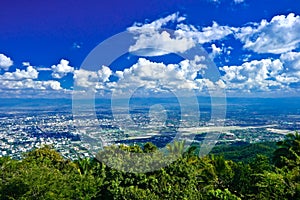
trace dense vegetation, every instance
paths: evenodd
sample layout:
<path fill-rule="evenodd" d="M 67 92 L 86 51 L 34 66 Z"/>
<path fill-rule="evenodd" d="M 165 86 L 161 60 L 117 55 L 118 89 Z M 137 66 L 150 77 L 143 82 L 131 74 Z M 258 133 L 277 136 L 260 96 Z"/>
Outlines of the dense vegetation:
<path fill-rule="evenodd" d="M 276 143 L 277 142 L 262 142 L 260 143 L 239 143 L 237 144 L 235 143 L 231 145 L 223 144 L 225 145 L 218 145 L 214 147 L 210 153 L 211 154 L 219 156 L 223 156 L 226 160 L 231 160 L 236 162 L 240 162 L 247 163 L 251 162 L 258 154 L 263 155 L 269 158 L 270 159 L 272 159 L 274 152 L 277 148 L 278 147 Z"/>
<path fill-rule="evenodd" d="M 285 140 L 277 143 L 278 147 L 270 154 L 250 156 L 246 162 L 234 161 L 223 158 L 220 148 L 215 150 L 216 155 L 211 155 L 201 158 L 196 155 L 196 148 L 191 148 L 178 159 L 166 167 L 145 173 L 132 173 L 119 171 L 111 168 L 95 159 L 85 158 L 73 162 L 62 158 L 59 153 L 49 147 L 40 148 L 26 154 L 21 161 L 11 159 L 7 157 L 0 158 L 0 175 L 1 179 L 0 186 L 0 199 L 229 199 L 300 199 L 300 134 L 288 134 Z M 273 149 L 272 144 L 259 144 L 252 146 L 237 147 L 234 153 L 234 147 L 228 147 L 229 154 L 223 153 L 228 157 L 232 156 L 236 160 L 240 157 L 258 153 L 260 147 L 262 151 Z M 162 157 L 153 144 L 147 143 L 143 148 L 136 146 L 115 146 L 108 148 L 106 153 L 97 155 L 103 160 L 110 161 L 109 152 L 113 152 L 111 148 L 125 150 L 131 152 L 154 152 L 158 162 Z M 180 143 L 174 143 L 174 146 L 169 146 L 169 151 L 182 152 Z M 119 159 L 110 160 L 119 166 L 128 164 Z M 149 165 L 154 164 L 149 161 Z"/>

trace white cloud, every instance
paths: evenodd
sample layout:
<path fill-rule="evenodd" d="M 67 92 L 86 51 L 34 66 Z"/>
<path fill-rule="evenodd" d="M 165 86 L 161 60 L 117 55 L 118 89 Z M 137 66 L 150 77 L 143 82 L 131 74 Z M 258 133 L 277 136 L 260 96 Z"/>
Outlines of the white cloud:
<path fill-rule="evenodd" d="M 221 80 L 221 79 L 216 82 L 217 87 L 222 88 L 220 89 L 225 89 L 226 87 L 226 85 L 223 80 Z"/>
<path fill-rule="evenodd" d="M 28 67 L 24 70 L 16 69 L 16 71 L 14 72 L 5 72 L 2 76 L 1 74 L 0 79 L 5 80 L 14 80 L 31 79 L 37 79 L 38 77 L 39 72 L 32 66 L 31 67 L 29 63 L 23 63 L 26 65 L 23 65 Z"/>
<path fill-rule="evenodd" d="M 23 66 L 27 68 L 23 69 L 24 70 L 17 69 L 13 72 L 6 72 L 2 75 L 0 75 L 0 89 L 5 90 L 9 89 L 10 90 L 14 90 L 17 94 L 17 90 L 18 92 L 24 94 L 20 91 L 25 90 L 45 90 L 54 91 L 62 90 L 62 88 L 59 81 L 49 80 L 43 81 L 37 80 L 39 72 L 32 66 L 31 66 L 29 62 L 22 62 Z"/>
<path fill-rule="evenodd" d="M 226 85 L 228 90 L 234 90 L 242 92 L 251 92 L 264 91 L 266 92 L 274 90 L 283 89 L 289 89 L 289 84 L 295 82 L 299 82 L 300 80 L 294 77 L 291 77 L 286 74 L 284 66 L 280 59 L 271 60 L 273 59 L 263 59 L 261 60 L 255 60 L 248 62 L 243 63 L 241 66 L 225 66 L 220 68 L 220 70 L 225 72 L 222 78 Z"/>
<path fill-rule="evenodd" d="M 52 65 L 51 68 L 53 72 L 52 73 L 52 77 L 58 79 L 62 78 L 68 74 L 69 73 L 73 73 L 74 71 L 74 67 L 73 67 L 69 65 L 69 61 L 64 59 L 62 59 L 59 64 L 55 65 Z"/>
<path fill-rule="evenodd" d="M 60 82 L 52 80 L 47 80 L 49 81 L 38 81 L 42 83 L 41 84 L 45 89 L 49 88 L 53 90 L 60 90 L 62 89 L 60 83 Z"/>
<path fill-rule="evenodd" d="M 110 68 L 106 66 L 103 65 L 100 70 L 97 71 L 97 74 L 101 82 L 107 82 L 109 81 L 109 77 L 112 75 L 112 72 Z"/>
<path fill-rule="evenodd" d="M 238 30 L 237 28 L 226 26 L 221 26 L 216 23 L 217 22 L 213 22 L 212 26 L 205 27 L 200 30 L 199 30 L 194 26 L 193 25 L 179 24 L 177 26 L 177 30 L 175 31 L 176 35 L 186 38 L 193 38 L 197 43 L 201 44 L 208 43 L 213 41 L 220 40 L 233 33 Z"/>
<path fill-rule="evenodd" d="M 28 62 L 22 62 L 22 65 L 25 66 L 30 66 L 30 63 Z"/>
<path fill-rule="evenodd" d="M 35 81 L 31 79 L 25 79 L 23 80 L 17 80 L 19 81 L 13 80 L 2 80 L 0 83 L 0 88 L 3 89 L 24 90 L 25 89 L 44 90 L 61 90 L 60 82 L 51 80 L 47 81 Z"/>
<path fill-rule="evenodd" d="M 133 26 L 128 28 L 128 31 L 134 33 L 136 36 L 136 43 L 129 48 L 129 52 L 137 51 L 139 55 L 153 56 L 154 55 L 163 55 L 171 52 L 174 53 L 182 53 L 194 47 L 197 43 L 202 44 L 222 39 L 227 36 L 233 33 L 237 29 L 231 27 L 218 25 L 216 22 L 213 22 L 212 26 L 201 28 L 203 29 L 199 30 L 195 27 L 191 25 L 187 25 L 182 23 L 185 19 L 184 17 L 181 17 L 176 13 L 160 19 L 156 20 L 151 23 L 147 24 L 136 24 Z M 170 34 L 169 32 L 163 29 L 167 24 L 172 22 L 176 25 L 176 29 L 174 32 L 169 30 Z"/>
<path fill-rule="evenodd" d="M 138 51 L 143 55 L 149 56 L 166 54 L 170 52 L 177 53 L 183 53 L 199 44 L 204 44 L 211 48 L 211 58 L 221 55 L 220 59 L 226 58 L 231 53 L 232 47 L 227 47 L 224 39 L 231 35 L 242 42 L 244 48 L 259 53 L 268 53 L 279 54 L 275 59 L 271 57 L 259 60 L 250 60 L 257 54 L 250 54 L 240 55 L 244 63 L 239 65 L 230 65 L 219 68 L 224 75 L 216 81 L 201 77 L 207 67 L 204 63 L 205 57 L 197 56 L 192 60 L 184 60 L 180 63 L 168 64 L 153 62 L 144 58 L 140 58 L 137 63 L 126 69 L 113 73 L 109 67 L 103 65 L 98 71 L 76 70 L 70 65 L 69 61 L 62 59 L 59 64 L 51 66 L 51 68 L 34 68 L 28 62 L 24 62 L 25 70 L 17 69 L 13 72 L 9 71 L 0 76 L 0 90 L 5 88 L 18 90 L 25 89 L 65 92 L 59 81 L 53 80 L 42 81 L 38 79 L 39 71 L 51 71 L 53 79 L 61 79 L 69 73 L 74 73 L 74 86 L 81 90 L 90 90 L 100 92 L 113 91 L 123 94 L 134 92 L 137 87 L 142 87 L 151 92 L 161 92 L 178 90 L 203 91 L 207 88 L 213 90 L 225 88 L 229 91 L 238 94 L 245 92 L 249 93 L 279 91 L 290 91 L 300 83 L 300 52 L 295 52 L 299 46 L 300 40 L 300 17 L 294 14 L 274 16 L 271 21 L 263 20 L 259 23 L 249 23 L 245 26 L 238 28 L 220 25 L 214 21 L 211 26 L 203 27 L 198 27 L 184 23 L 185 18 L 176 13 L 147 24 L 135 24 L 127 30 L 136 35 L 136 43 L 129 48 L 130 51 Z M 0 68 L 7 70 L 14 63 L 6 56 L 0 53 Z M 175 28 L 174 32 L 164 29 L 171 24 Z M 244 0 L 235 0 L 234 3 L 242 3 Z M 151 50 L 144 48 L 153 48 Z"/>
<path fill-rule="evenodd" d="M 203 31 L 195 34 L 197 35 L 194 35 L 198 38 L 198 42 L 202 44 L 208 42 L 214 41 L 216 40 L 220 40 L 229 35 L 233 33 L 233 32 L 237 29 L 232 27 L 226 26 L 221 26 L 219 25 L 215 22 L 213 22 L 212 26 L 209 27 L 205 27 L 201 30 Z"/>
<path fill-rule="evenodd" d="M 52 71 L 52 69 L 47 67 L 37 67 L 37 70 L 40 71 Z"/>
<path fill-rule="evenodd" d="M 82 46 L 82 44 L 80 43 L 74 42 L 72 46 L 73 49 L 80 49 Z"/>
<path fill-rule="evenodd" d="M 219 46 L 218 48 L 215 44 L 212 44 L 211 47 L 212 49 L 212 53 L 215 54 L 220 54 L 222 50 Z"/>
<path fill-rule="evenodd" d="M 96 72 L 86 70 L 82 69 L 78 70 L 75 70 L 74 73 L 74 82 L 75 86 L 87 88 L 95 86 L 95 83 L 99 81 L 98 76 Z"/>
<path fill-rule="evenodd" d="M 284 71 L 282 76 L 284 76 L 284 81 L 297 82 L 297 79 L 300 79 L 300 52 L 287 52 L 289 53 L 282 54 L 280 57 L 281 62 L 283 63 L 285 67 L 285 71 Z"/>
<path fill-rule="evenodd" d="M 130 46 L 129 51 L 132 52 L 140 50 L 146 50 L 147 52 L 143 51 L 143 55 L 152 56 L 162 55 L 172 52 L 170 53 L 175 53 L 179 52 L 182 53 L 191 48 L 195 46 L 195 43 L 192 38 L 179 37 L 171 38 L 170 34 L 166 31 L 164 31 L 160 33 L 158 32 L 154 33 L 150 36 L 146 34 L 141 34 L 137 40 L 137 42 L 132 46 Z"/>
<path fill-rule="evenodd" d="M 300 52 L 289 52 L 284 54 L 283 53 L 280 57 L 280 59 L 285 65 L 285 67 L 289 68 L 287 69 L 293 72 L 295 70 L 300 70 Z"/>
<path fill-rule="evenodd" d="M 193 60 L 184 60 L 177 64 L 167 64 L 155 62 L 143 58 L 139 58 L 138 62 L 132 65 L 132 66 L 121 71 L 116 71 L 113 75 L 111 70 L 108 67 L 104 66 L 98 71 L 89 71 L 81 69 L 74 72 L 74 81 L 75 91 L 94 91 L 98 94 L 106 94 L 102 92 L 112 92 L 119 97 L 123 97 L 129 94 L 133 94 L 138 88 L 143 88 L 138 95 L 146 96 L 156 94 L 167 94 L 171 91 L 184 95 L 186 91 L 190 94 L 194 94 L 193 91 L 199 94 L 203 92 L 206 93 L 207 89 L 212 90 L 222 89 L 226 86 L 223 80 L 219 80 L 215 82 L 211 80 L 201 78 L 201 74 L 205 74 L 202 72 L 208 67 L 205 65 L 206 59 L 202 56 L 195 56 Z M 114 81 L 109 80 L 110 76 L 114 76 Z"/>
<path fill-rule="evenodd" d="M 196 90 L 200 90 L 203 86 L 203 82 L 197 80 L 198 71 L 207 67 L 200 62 L 203 61 L 203 57 L 196 56 L 193 61 L 184 60 L 177 64 L 170 64 L 166 65 L 163 63 L 158 63 L 150 61 L 144 58 L 140 58 L 137 63 L 128 68 L 123 71 L 117 71 L 116 74 L 119 78 L 118 82 L 114 86 L 113 90 L 120 94 L 120 95 L 134 92 L 135 89 L 141 87 L 150 92 L 165 92 L 170 90 L 173 91 L 178 91 L 183 90 L 187 91 Z"/>
<path fill-rule="evenodd" d="M 274 16 L 270 22 L 263 20 L 258 24 L 253 24 L 253 26 L 249 26 L 241 28 L 239 32 L 236 35 L 237 38 L 241 40 L 244 44 L 244 48 L 249 49 L 255 52 L 260 53 L 268 53 L 279 54 L 291 51 L 299 47 L 300 39 L 300 34 L 299 36 L 300 28 L 300 17 L 292 13 L 286 16 L 282 15 Z"/>
<path fill-rule="evenodd" d="M 98 71 L 90 71 L 82 69 L 74 71 L 74 85 L 78 87 L 87 88 L 92 89 L 90 90 L 101 89 L 107 89 L 109 88 L 105 88 L 105 83 L 109 81 L 109 78 L 112 74 L 112 72 L 110 68 L 106 66 L 102 66 Z"/>
<path fill-rule="evenodd" d="M 212 51 L 210 55 L 210 56 L 212 59 L 212 60 L 218 55 L 220 55 L 223 50 L 223 48 L 222 50 L 219 46 L 218 48 L 215 44 L 212 44 L 211 47 Z"/>
<path fill-rule="evenodd" d="M 234 3 L 239 4 L 244 2 L 246 0 L 234 0 Z"/>
<path fill-rule="evenodd" d="M 159 31 L 162 27 L 169 23 L 178 23 L 185 20 L 185 18 L 178 15 L 178 12 L 168 16 L 164 18 L 161 18 L 152 22 L 148 24 L 135 24 L 127 29 L 130 33 L 131 32 L 138 36 L 136 36 L 136 43 L 128 48 L 130 52 L 138 51 L 137 53 L 144 55 L 150 56 L 159 55 L 163 55 L 172 52 L 183 52 L 195 46 L 195 44 L 192 38 L 188 38 L 177 35 L 173 36 L 165 30 L 163 31 Z"/>
<path fill-rule="evenodd" d="M 0 54 L 0 69 L 8 70 L 10 66 L 14 65 L 13 64 L 13 61 L 11 60 L 12 59 L 3 54 Z"/>
<path fill-rule="evenodd" d="M 165 25 L 171 22 L 177 22 L 177 23 L 185 20 L 185 17 L 179 16 L 179 14 L 178 13 L 174 13 L 172 14 L 167 16 L 163 18 L 160 18 L 150 23 L 146 24 L 136 23 L 132 26 L 127 29 L 129 32 L 138 33 L 151 33 L 155 32 L 160 29 Z"/>
<path fill-rule="evenodd" d="M 181 19 L 181 17 L 176 13 L 152 22 L 148 24 L 136 24 L 127 30 L 137 35 L 136 36 L 136 43 L 129 48 L 130 51 L 135 51 L 148 48 L 152 48 L 152 50 L 148 55 L 161 55 L 170 52 L 184 52 L 198 44 L 210 43 L 214 41 L 219 41 L 227 37 L 232 34 L 243 43 L 243 47 L 258 53 L 265 53 L 282 54 L 294 50 L 299 47 L 300 41 L 300 17 L 292 13 L 286 16 L 282 15 L 274 16 L 269 22 L 264 19 L 259 23 L 248 23 L 248 26 L 236 28 L 237 27 L 223 26 L 215 22 L 210 26 L 199 28 L 192 25 L 188 25 L 183 22 L 185 18 Z M 172 23 L 176 25 L 176 29 L 172 34 L 159 30 L 165 28 L 168 23 Z M 242 0 L 235 0 L 235 3 L 242 3 Z M 157 52 L 153 52 L 154 48 Z"/>

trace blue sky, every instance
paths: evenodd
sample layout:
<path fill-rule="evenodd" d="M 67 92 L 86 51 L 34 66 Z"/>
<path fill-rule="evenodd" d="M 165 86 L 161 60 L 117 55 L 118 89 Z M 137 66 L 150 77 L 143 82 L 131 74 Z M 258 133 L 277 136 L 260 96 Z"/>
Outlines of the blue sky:
<path fill-rule="evenodd" d="M 266 97 L 299 96 L 300 82 L 300 5 L 291 0 L 284 1 L 280 0 L 259 1 L 255 0 L 186 0 L 160 1 L 156 0 L 148 1 L 136 0 L 87 1 L 71 0 L 45 2 L 34 0 L 29 1 L 5 0 L 1 2 L 0 23 L 0 91 L 3 97 L 70 97 L 73 91 L 73 86 L 77 86 L 76 92 L 83 93 L 92 91 L 102 96 L 106 96 L 112 92 L 128 93 L 138 87 L 146 87 L 145 94 L 161 93 L 166 88 L 170 90 L 184 89 L 191 90 L 200 95 L 208 89 L 214 91 L 221 89 L 226 91 L 227 96 L 255 96 Z M 82 63 L 92 50 L 108 38 L 124 31 L 129 32 L 135 36 L 136 42 L 127 48 L 129 53 L 110 65 L 99 65 L 90 70 L 80 68 Z M 178 58 L 178 54 L 184 53 L 200 46 L 204 47 L 207 52 L 206 57 L 214 62 L 214 66 L 208 66 L 199 54 L 191 59 Z M 213 67 L 217 68 L 220 74 L 215 78 L 205 77 L 205 70 Z M 155 51 L 138 57 L 129 52 L 152 47 Z M 158 51 L 167 48 L 173 55 Z M 163 31 L 171 29 L 175 32 Z M 118 44 L 114 44 L 114 48 L 118 48 Z"/>

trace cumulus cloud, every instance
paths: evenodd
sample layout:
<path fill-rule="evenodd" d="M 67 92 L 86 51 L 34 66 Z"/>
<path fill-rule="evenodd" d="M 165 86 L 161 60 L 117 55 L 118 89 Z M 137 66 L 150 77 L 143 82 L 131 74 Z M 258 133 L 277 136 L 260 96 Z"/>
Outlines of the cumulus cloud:
<path fill-rule="evenodd" d="M 186 19 L 178 15 L 178 13 L 176 13 L 163 18 L 161 18 L 152 22 L 148 24 L 134 24 L 134 26 L 128 28 L 128 31 L 136 35 L 136 43 L 129 48 L 129 52 L 139 52 L 139 53 L 147 56 L 162 55 L 172 52 L 173 53 L 182 53 L 192 48 L 197 44 L 202 44 L 222 39 L 227 36 L 233 33 L 236 29 L 231 27 L 218 25 L 216 22 L 213 22 L 212 26 L 202 28 L 201 30 L 191 25 L 187 25 L 182 22 Z M 168 23 L 172 23 L 176 25 L 176 29 L 174 32 L 169 30 L 164 29 Z"/>
<path fill-rule="evenodd" d="M 205 83 L 198 80 L 198 74 L 202 69 L 206 68 L 206 65 L 202 64 L 203 58 L 197 55 L 194 60 L 190 61 L 188 60 L 184 60 L 177 64 L 170 64 L 166 65 L 163 63 L 159 63 L 150 61 L 144 58 L 140 58 L 137 63 L 128 68 L 121 71 L 117 71 L 116 74 L 119 78 L 113 89 L 116 92 L 121 94 L 132 93 L 136 89 L 141 87 L 150 92 L 155 92 L 178 91 L 185 90 L 183 91 L 200 90 L 203 88 Z"/>
<path fill-rule="evenodd" d="M 0 89 L 23 89 L 61 91 L 65 91 L 58 80 L 50 80 L 44 81 L 38 80 L 39 71 L 50 71 L 53 79 L 61 79 L 69 73 L 74 73 L 74 87 L 84 90 L 116 92 L 121 94 L 132 93 L 137 87 L 142 87 L 151 92 L 159 92 L 179 90 L 197 91 L 201 92 L 207 88 L 213 90 L 220 88 L 240 94 L 244 92 L 254 93 L 258 91 L 264 92 L 290 90 L 300 83 L 300 52 L 296 52 L 300 42 L 300 17 L 294 14 L 274 16 L 270 21 L 264 20 L 258 23 L 249 23 L 242 27 L 223 26 L 215 22 L 206 27 L 197 27 L 185 23 L 185 18 L 176 13 L 145 24 L 136 23 L 127 30 L 135 35 L 136 43 L 129 47 L 129 51 L 142 53 L 137 55 L 155 56 L 170 53 L 184 53 L 199 44 L 206 44 L 205 46 L 211 49 L 211 58 L 221 55 L 220 60 L 231 54 L 232 47 L 226 46 L 226 38 L 241 40 L 243 48 L 254 52 L 241 55 L 242 64 L 223 66 L 219 68 L 222 73 L 221 79 L 211 80 L 202 76 L 207 67 L 202 56 L 196 56 L 191 60 L 184 60 L 179 63 L 169 64 L 154 62 L 144 58 L 140 58 L 137 63 L 128 68 L 114 72 L 107 66 L 100 67 L 98 71 L 90 71 L 81 69 L 77 70 L 70 66 L 69 61 L 62 59 L 59 64 L 51 66 L 51 68 L 35 68 L 27 62 L 23 63 L 24 69 L 17 69 L 13 72 L 8 71 L 0 75 Z M 13 63 L 7 56 L 0 54 L 0 69 L 8 70 Z M 266 53 L 279 54 L 260 60 L 250 60 L 258 55 L 254 53 Z M 169 25 L 175 28 L 174 32 L 166 29 Z M 242 3 L 244 0 L 235 0 L 234 3 Z"/>
<path fill-rule="evenodd" d="M 0 83 L 0 88 L 3 89 L 8 89 L 19 90 L 26 89 L 43 90 L 60 90 L 62 89 L 60 83 L 61 82 L 51 80 L 47 81 L 35 81 L 31 79 L 25 79 L 23 80 L 2 80 Z"/>
<path fill-rule="evenodd" d="M 97 74 L 101 82 L 107 82 L 109 81 L 109 77 L 112 75 L 112 72 L 110 68 L 106 66 L 103 65 L 100 70 L 97 71 Z"/>
<path fill-rule="evenodd" d="M 129 94 L 131 95 L 136 92 L 138 88 L 143 88 L 138 95 L 146 96 L 156 94 L 168 94 L 170 91 L 175 92 L 181 95 L 188 94 L 195 94 L 205 93 L 209 90 L 214 90 L 226 88 L 225 82 L 222 80 L 213 81 L 208 79 L 202 78 L 204 71 L 208 68 L 206 59 L 202 56 L 196 56 L 190 60 L 184 60 L 178 63 L 170 64 L 165 64 L 161 62 L 154 62 L 144 58 L 139 58 L 137 62 L 130 67 L 113 73 L 109 67 L 103 66 L 99 71 L 90 71 L 81 69 L 74 71 L 74 84 L 76 92 L 83 90 L 87 91 L 92 91 L 103 94 L 102 92 L 108 92 L 118 96 L 119 97 L 124 97 Z M 111 76 L 115 77 L 110 80 Z"/>
<path fill-rule="evenodd" d="M 74 67 L 73 67 L 69 65 L 69 61 L 64 59 L 61 59 L 60 63 L 56 65 L 52 65 L 51 68 L 53 72 L 52 73 L 52 77 L 58 79 L 62 78 L 68 74 L 69 73 L 73 73 L 74 71 Z"/>
<path fill-rule="evenodd" d="M 211 26 L 201 28 L 183 23 L 185 18 L 180 17 L 178 13 L 176 13 L 163 18 L 161 18 L 148 24 L 134 24 L 134 26 L 128 28 L 128 31 L 134 33 L 136 36 L 136 43 L 129 48 L 130 51 L 137 51 L 143 49 L 157 49 L 157 54 L 162 55 L 171 52 L 184 52 L 192 48 L 197 44 L 204 44 L 222 40 L 230 35 L 235 35 L 235 38 L 241 41 L 245 49 L 251 50 L 257 53 L 265 53 L 282 54 L 296 49 L 299 47 L 300 39 L 300 16 L 298 16 L 293 13 L 288 14 L 287 16 L 283 15 L 274 16 L 270 21 L 264 19 L 259 23 L 250 23 L 246 26 L 238 27 L 224 26 L 220 25 L 216 22 L 213 22 Z M 168 23 L 172 23 L 176 27 L 174 32 L 170 33 L 162 29 L 167 27 Z M 236 0 L 235 3 L 242 3 L 242 0 Z M 151 54 L 155 55 L 152 51 Z"/>
<path fill-rule="evenodd" d="M 13 72 L 6 72 L 2 75 L 0 75 L 0 89 L 20 91 L 23 90 L 57 90 L 55 91 L 62 90 L 62 88 L 60 82 L 52 80 L 48 80 L 44 81 L 37 80 L 39 73 L 35 68 L 35 67 L 31 66 L 29 62 L 23 62 L 23 66 L 27 68 L 23 69 L 17 69 Z"/>
<path fill-rule="evenodd" d="M 130 32 L 136 35 L 136 43 L 128 48 L 131 53 L 132 52 L 139 51 L 138 53 L 148 56 L 163 55 L 172 52 L 183 52 L 195 46 L 195 44 L 192 38 L 188 38 L 177 35 L 172 35 L 165 30 L 163 31 L 159 30 L 164 26 L 169 23 L 178 23 L 185 20 L 185 18 L 181 16 L 180 17 L 178 13 L 174 13 L 164 18 L 161 18 L 152 22 L 148 24 L 139 24 L 137 23 L 127 29 Z"/>
<path fill-rule="evenodd" d="M 52 80 L 47 80 L 49 81 L 40 81 L 36 82 L 36 85 L 40 85 L 39 88 L 40 89 L 49 89 L 49 88 L 53 90 L 61 90 L 62 88 L 60 84 L 60 82 Z"/>
<path fill-rule="evenodd" d="M 287 69 L 288 70 L 292 72 L 295 70 L 300 70 L 300 52 L 289 52 L 284 54 L 283 53 L 280 57 L 280 60 L 284 63 Z"/>
<path fill-rule="evenodd" d="M 253 24 L 253 26 L 242 27 L 236 35 L 237 38 L 241 40 L 244 44 L 244 48 L 251 50 L 258 53 L 267 53 L 280 54 L 288 52 L 293 50 L 299 47 L 300 37 L 299 33 L 300 31 L 300 17 L 292 13 L 286 16 L 282 15 L 274 16 L 270 22 L 266 20 L 262 20 L 259 24 Z"/>
<path fill-rule="evenodd" d="M 212 51 L 210 55 L 210 56 L 213 60 L 216 56 L 220 55 L 223 50 L 222 48 L 218 47 L 214 44 L 212 44 L 211 47 Z"/>
<path fill-rule="evenodd" d="M 286 73 L 286 69 L 284 65 L 285 64 L 282 60 L 278 59 L 273 60 L 271 59 L 264 59 L 260 60 L 255 60 L 248 62 L 246 62 L 239 66 L 224 66 L 219 69 L 225 73 L 222 78 L 226 85 L 228 90 L 234 90 L 248 92 L 264 91 L 266 92 L 274 90 L 283 89 L 289 89 L 289 84 L 294 83 L 300 81 L 300 79 L 291 74 Z"/>
<path fill-rule="evenodd" d="M 106 66 L 102 66 L 98 71 L 90 71 L 82 69 L 76 70 L 74 72 L 74 82 L 75 86 L 83 88 L 88 88 L 93 90 L 98 89 L 106 89 L 104 86 L 106 82 L 108 82 L 110 77 L 112 74 L 112 72 L 110 68 Z"/>
<path fill-rule="evenodd" d="M 162 31 L 164 32 L 158 32 L 154 33 L 150 36 L 146 34 L 141 34 L 137 40 L 137 42 L 132 46 L 130 46 L 129 51 L 132 52 L 140 50 L 145 50 L 143 55 L 152 56 L 163 55 L 169 53 L 176 53 L 178 52 L 182 53 L 191 48 L 195 46 L 195 43 L 192 38 L 179 37 L 171 38 L 170 34 L 166 31 Z"/>
<path fill-rule="evenodd" d="M 283 63 L 285 67 L 285 70 L 282 75 L 285 78 L 281 80 L 285 81 L 294 82 L 299 82 L 296 80 L 300 79 L 300 52 L 287 52 L 289 53 L 282 54 L 280 57 L 281 62 Z"/>
<path fill-rule="evenodd" d="M 14 65 L 13 64 L 13 61 L 11 60 L 12 59 L 3 54 L 0 54 L 0 69 L 8 70 L 10 66 Z"/>
<path fill-rule="evenodd" d="M 28 63 L 23 63 L 27 68 L 23 70 L 17 69 L 13 72 L 5 72 L 2 76 L 1 74 L 0 79 L 9 80 L 14 80 L 31 79 L 37 79 L 38 77 L 39 72 L 32 66 Z"/>

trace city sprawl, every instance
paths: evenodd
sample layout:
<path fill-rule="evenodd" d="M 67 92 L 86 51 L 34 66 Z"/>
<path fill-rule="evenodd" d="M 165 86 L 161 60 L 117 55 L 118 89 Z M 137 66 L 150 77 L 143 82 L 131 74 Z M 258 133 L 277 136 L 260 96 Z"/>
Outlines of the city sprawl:
<path fill-rule="evenodd" d="M 51 145 L 61 153 L 65 158 L 76 159 L 80 156 L 91 156 L 90 148 L 100 150 L 106 145 L 119 144 L 142 144 L 148 142 L 152 142 L 161 148 L 173 140 L 178 131 L 183 135 L 193 135 L 193 143 L 201 143 L 206 134 L 220 133 L 216 144 L 250 143 L 266 141 L 277 141 L 283 139 L 284 135 L 299 129 L 300 125 L 300 109 L 296 98 L 284 99 L 238 99 L 232 98 L 227 100 L 225 119 L 211 120 L 211 106 L 208 98 L 203 102 L 199 103 L 200 113 L 199 121 L 192 123 L 185 118 L 181 118 L 178 104 L 169 102 L 163 110 L 157 109 L 150 113 L 151 106 L 159 104 L 150 100 L 144 101 L 140 99 L 135 105 L 130 105 L 130 115 L 132 124 L 128 124 L 129 119 L 125 117 L 117 120 L 112 116 L 110 100 L 96 100 L 95 109 L 97 119 L 90 120 L 89 113 L 83 112 L 75 119 L 72 112 L 72 100 L 60 99 L 56 100 L 46 99 L 2 99 L 0 110 L 0 156 L 10 156 L 20 159 L 27 152 L 34 148 L 38 148 L 45 145 Z M 122 116 L 122 108 L 117 115 Z"/>

